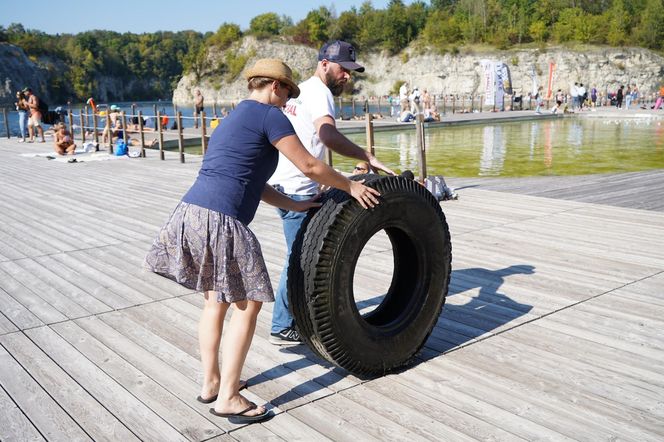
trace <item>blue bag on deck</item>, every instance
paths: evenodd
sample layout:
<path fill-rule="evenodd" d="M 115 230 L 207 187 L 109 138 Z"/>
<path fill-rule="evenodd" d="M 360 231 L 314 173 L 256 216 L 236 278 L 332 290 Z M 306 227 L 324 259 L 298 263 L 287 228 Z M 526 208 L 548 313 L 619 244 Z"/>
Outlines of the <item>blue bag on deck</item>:
<path fill-rule="evenodd" d="M 118 139 L 116 142 L 115 147 L 115 154 L 116 156 L 120 156 L 127 155 L 128 153 L 128 148 L 126 143 L 122 139 Z"/>

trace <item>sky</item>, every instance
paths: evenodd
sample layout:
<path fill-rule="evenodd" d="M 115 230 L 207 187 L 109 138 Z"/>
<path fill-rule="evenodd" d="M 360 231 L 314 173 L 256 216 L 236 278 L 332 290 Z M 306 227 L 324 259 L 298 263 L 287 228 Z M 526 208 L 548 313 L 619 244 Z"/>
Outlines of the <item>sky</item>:
<path fill-rule="evenodd" d="M 8 0 L 0 0 L 0 25 L 6 28 L 12 23 L 20 23 L 27 29 L 39 30 L 49 34 L 77 33 L 95 29 L 110 30 L 120 32 L 146 33 L 147 32 L 193 30 L 201 32 L 216 31 L 221 24 L 225 22 L 238 24 L 242 30 L 246 30 L 252 18 L 263 13 L 271 12 L 291 17 L 295 23 L 305 17 L 308 12 L 321 6 L 333 7 L 337 14 L 348 10 L 353 6 L 359 8 L 365 0 L 326 0 L 322 1 L 282 0 L 224 0 L 211 1 L 201 0 L 188 1 L 178 0 L 114 0 L 110 1 L 80 0 L 31 0 L 23 2 Z M 375 9 L 384 9 L 390 0 L 370 0 Z M 410 4 L 413 0 L 404 0 L 404 4 Z"/>

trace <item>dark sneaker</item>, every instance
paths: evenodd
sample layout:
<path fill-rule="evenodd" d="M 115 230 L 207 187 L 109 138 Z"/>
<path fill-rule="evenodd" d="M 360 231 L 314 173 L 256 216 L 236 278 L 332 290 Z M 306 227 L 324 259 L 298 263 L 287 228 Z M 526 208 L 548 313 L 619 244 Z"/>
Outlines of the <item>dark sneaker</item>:
<path fill-rule="evenodd" d="M 271 333 L 271 336 L 269 338 L 269 342 L 275 345 L 280 345 L 285 346 L 302 344 L 299 334 L 295 328 L 288 328 L 276 333 Z"/>

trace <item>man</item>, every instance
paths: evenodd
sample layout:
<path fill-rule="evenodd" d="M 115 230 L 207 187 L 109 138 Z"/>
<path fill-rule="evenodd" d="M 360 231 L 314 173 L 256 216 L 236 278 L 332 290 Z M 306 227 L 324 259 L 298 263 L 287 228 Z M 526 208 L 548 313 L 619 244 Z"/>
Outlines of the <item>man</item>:
<path fill-rule="evenodd" d="M 317 68 L 313 76 L 299 85 L 301 93 L 298 98 L 289 100 L 284 110 L 304 147 L 316 158 L 323 159 L 326 147 L 342 155 L 368 162 L 372 169 L 394 174 L 372 155 L 352 142 L 337 130 L 334 118 L 335 114 L 334 97 L 340 95 L 351 76 L 351 71 L 364 72 L 364 67 L 356 63 L 355 49 L 350 44 L 342 41 L 334 41 L 323 46 L 319 52 Z M 294 240 L 307 213 L 278 210 L 282 219 L 287 248 L 286 262 L 275 297 L 270 342 L 277 345 L 296 345 L 301 343 L 299 335 L 295 329 L 293 319 L 288 309 L 287 286 L 288 260 Z M 287 158 L 280 154 L 278 167 L 268 183 L 290 197 L 299 200 L 311 198 L 319 192 L 318 184 L 305 176 Z"/>
<path fill-rule="evenodd" d="M 195 128 L 198 128 L 198 120 L 204 110 L 204 98 L 200 90 L 196 89 L 195 93 L 194 102 L 194 120 Z"/>
<path fill-rule="evenodd" d="M 401 111 L 400 115 L 401 114 L 406 111 L 410 111 L 409 98 L 408 84 L 409 83 L 405 82 L 400 86 L 399 92 L 399 96 Z"/>
<path fill-rule="evenodd" d="M 30 117 L 28 121 L 28 125 L 30 140 L 32 143 L 33 141 L 36 129 L 41 139 L 40 142 L 45 143 L 43 127 L 41 126 L 43 117 L 40 108 L 39 98 L 35 95 L 33 93 L 31 88 L 24 88 L 23 92 L 28 101 L 28 106 L 30 110 Z"/>

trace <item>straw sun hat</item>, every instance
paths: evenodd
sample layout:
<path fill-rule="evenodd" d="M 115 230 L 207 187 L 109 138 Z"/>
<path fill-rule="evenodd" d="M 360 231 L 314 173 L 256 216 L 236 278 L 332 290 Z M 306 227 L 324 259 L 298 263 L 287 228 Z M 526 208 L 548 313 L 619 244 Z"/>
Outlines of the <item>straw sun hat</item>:
<path fill-rule="evenodd" d="M 291 92 L 291 98 L 295 98 L 299 96 L 300 92 L 299 88 L 292 79 L 292 72 L 289 66 L 279 59 L 258 59 L 254 65 L 245 72 L 244 77 L 248 80 L 255 77 L 265 77 L 277 80 L 287 85 Z"/>

